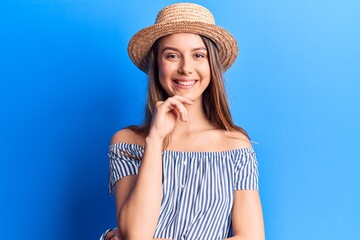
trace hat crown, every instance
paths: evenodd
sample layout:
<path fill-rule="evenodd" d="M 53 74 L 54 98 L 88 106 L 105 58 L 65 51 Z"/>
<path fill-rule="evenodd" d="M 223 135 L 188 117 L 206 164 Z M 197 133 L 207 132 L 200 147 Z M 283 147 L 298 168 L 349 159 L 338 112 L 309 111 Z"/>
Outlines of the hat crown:
<path fill-rule="evenodd" d="M 176 22 L 201 22 L 209 24 L 215 24 L 215 20 L 214 17 L 210 11 L 204 7 L 197 4 L 189 3 L 176 3 L 178 4 L 173 4 L 166 7 L 159 12 L 156 18 L 155 24 L 165 23 Z"/>

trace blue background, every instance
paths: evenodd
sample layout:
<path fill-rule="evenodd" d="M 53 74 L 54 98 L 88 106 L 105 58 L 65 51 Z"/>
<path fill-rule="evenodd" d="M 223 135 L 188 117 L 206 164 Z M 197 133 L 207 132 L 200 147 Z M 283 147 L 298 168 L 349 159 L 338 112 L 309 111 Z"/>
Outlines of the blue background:
<path fill-rule="evenodd" d="M 122 127 L 141 122 L 145 100 L 146 76 L 133 65 L 127 55 L 127 42 L 136 31 L 151 24 L 160 8 L 177 1 L 46 0 L 10 0 L 0 2 L 0 182 L 1 186 L 0 225 L 0 239 L 24 238 L 29 239 L 96 239 L 107 228 L 115 225 L 113 199 L 107 195 L 107 148 L 112 134 Z M 196 1 L 206 6 L 214 13 L 218 24 L 228 29 L 239 42 L 240 54 L 234 65 L 226 74 L 226 84 L 235 122 L 247 129 L 254 141 L 259 161 L 260 183 L 267 238 L 271 240 L 295 240 L 314 239 L 319 240 L 360 239 L 359 147 L 360 143 L 360 0 L 314 0 Z"/>

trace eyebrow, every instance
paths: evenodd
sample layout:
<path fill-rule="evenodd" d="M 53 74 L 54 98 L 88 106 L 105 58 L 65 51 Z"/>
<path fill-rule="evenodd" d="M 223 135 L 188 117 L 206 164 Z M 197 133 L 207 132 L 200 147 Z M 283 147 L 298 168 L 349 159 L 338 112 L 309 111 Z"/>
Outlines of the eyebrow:
<path fill-rule="evenodd" d="M 179 53 L 179 49 L 172 47 L 164 47 L 161 52 L 163 53 L 163 52 L 167 50 L 178 51 Z M 207 51 L 206 47 L 200 47 L 192 49 L 192 51 L 196 51 L 203 50 Z"/>

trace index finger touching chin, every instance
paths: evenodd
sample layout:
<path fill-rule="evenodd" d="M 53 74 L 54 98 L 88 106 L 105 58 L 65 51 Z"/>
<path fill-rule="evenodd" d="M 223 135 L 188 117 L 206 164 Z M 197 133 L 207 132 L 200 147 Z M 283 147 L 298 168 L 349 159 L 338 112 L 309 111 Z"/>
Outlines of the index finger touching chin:
<path fill-rule="evenodd" d="M 193 101 L 188 98 L 182 96 L 176 95 L 175 95 L 172 97 L 179 101 L 183 103 L 189 104 L 193 104 Z"/>

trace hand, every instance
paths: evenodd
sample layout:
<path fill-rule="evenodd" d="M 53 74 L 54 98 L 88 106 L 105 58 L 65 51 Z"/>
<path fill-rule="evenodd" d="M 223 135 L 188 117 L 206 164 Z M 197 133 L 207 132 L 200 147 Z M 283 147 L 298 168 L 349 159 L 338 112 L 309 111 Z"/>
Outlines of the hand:
<path fill-rule="evenodd" d="M 177 96 L 173 96 L 164 101 L 160 101 L 156 103 L 156 107 L 154 113 L 148 137 L 162 140 L 172 131 L 175 126 L 176 121 L 178 117 L 184 122 L 186 122 L 188 117 L 187 114 L 188 114 L 185 104 L 192 104 L 193 102 L 185 97 Z"/>
<path fill-rule="evenodd" d="M 114 229 L 110 231 L 106 234 L 105 239 L 106 240 L 123 240 L 123 238 L 122 238 L 118 229 Z"/>

